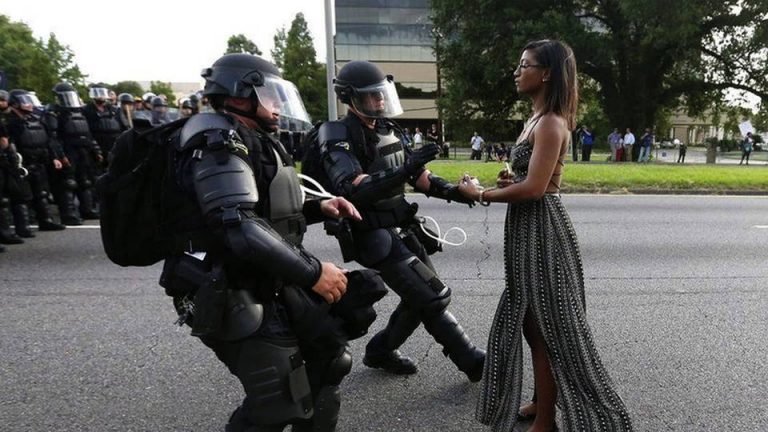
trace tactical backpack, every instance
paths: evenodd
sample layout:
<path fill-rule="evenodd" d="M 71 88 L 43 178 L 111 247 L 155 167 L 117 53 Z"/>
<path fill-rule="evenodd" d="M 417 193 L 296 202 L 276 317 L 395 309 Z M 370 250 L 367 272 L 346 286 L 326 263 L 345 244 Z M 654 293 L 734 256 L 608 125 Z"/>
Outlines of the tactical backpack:
<path fill-rule="evenodd" d="M 187 119 L 185 118 L 155 128 L 139 130 L 129 129 L 118 137 L 110 154 L 109 170 L 96 181 L 96 190 L 99 197 L 101 233 L 104 250 L 111 261 L 122 266 L 148 266 L 164 259 L 168 251 L 168 242 L 161 232 L 163 193 L 172 148 L 169 144 L 171 135 L 183 126 Z"/>

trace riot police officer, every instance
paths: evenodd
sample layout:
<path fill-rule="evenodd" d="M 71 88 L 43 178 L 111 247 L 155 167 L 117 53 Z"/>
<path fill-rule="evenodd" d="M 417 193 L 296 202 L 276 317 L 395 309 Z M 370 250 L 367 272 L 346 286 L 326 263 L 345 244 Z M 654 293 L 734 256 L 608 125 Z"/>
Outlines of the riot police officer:
<path fill-rule="evenodd" d="M 10 97 L 8 92 L 4 90 L 0 90 L 0 252 L 5 250 L 2 244 L 20 244 L 24 242 L 15 232 L 10 229 L 10 217 L 9 210 L 10 204 L 11 184 L 18 171 L 18 165 L 14 156 L 10 141 L 7 125 L 10 119 L 11 111 L 9 105 L 9 101 Z"/>
<path fill-rule="evenodd" d="M 372 62 L 352 61 L 340 70 L 334 82 L 334 89 L 340 101 L 349 107 L 349 113 L 342 120 L 324 123 L 319 130 L 319 143 L 323 165 L 334 194 L 348 198 L 360 211 L 364 221 L 351 225 L 353 247 L 350 253 L 359 264 L 380 271 L 383 279 L 402 298 L 385 329 L 373 337 L 367 346 L 363 364 L 398 374 L 411 374 L 417 371 L 415 363 L 397 350 L 422 322 L 431 336 L 444 347 L 444 352 L 473 382 L 481 379 L 485 352 L 472 344 L 455 318 L 448 310 L 451 291 L 438 277 L 422 243 L 420 226 L 413 223 L 417 207 L 405 201 L 404 186 L 407 182 L 426 195 L 472 205 L 458 193 L 458 188 L 424 168 L 425 163 L 434 159 L 440 149 L 433 143 L 413 151 L 404 147 L 395 133 L 396 126 L 388 117 L 399 115 L 402 111 L 392 76 L 385 76 Z"/>
<path fill-rule="evenodd" d="M 23 161 L 23 167 L 27 172 L 25 179 L 30 185 L 32 206 L 35 211 L 38 226 L 41 231 L 50 231 L 63 230 L 65 226 L 53 221 L 48 208 L 48 198 L 50 193 L 49 172 L 62 169 L 63 164 L 55 157 L 55 146 L 40 119 L 34 112 L 34 102 L 27 92 L 23 90 L 11 90 L 10 95 L 10 105 L 12 109 L 12 115 L 8 125 L 9 135 Z M 18 212 L 14 208 L 14 215 Z"/>
<path fill-rule="evenodd" d="M 347 289 L 344 271 L 330 263 L 322 263 L 303 248 L 301 244 L 307 222 L 327 216 L 359 216 L 353 206 L 343 199 L 304 202 L 291 158 L 273 135 L 281 115 L 307 116 L 300 99 L 282 100 L 286 91 L 296 91 L 292 84 L 282 79 L 277 68 L 262 58 L 245 54 L 227 54 L 203 71 L 205 94 L 217 112 L 198 114 L 189 118 L 172 142 L 175 147 L 174 164 L 175 179 L 170 182 L 166 205 L 173 224 L 168 224 L 179 244 L 177 252 L 167 259 L 161 279 L 183 319 L 189 311 L 185 306 L 184 289 L 169 281 L 184 281 L 184 268 L 201 268 L 218 281 L 227 280 L 226 298 L 202 302 L 196 293 L 192 323 L 193 331 L 242 382 L 246 397 L 227 423 L 226 431 L 282 431 L 285 425 L 293 423 L 293 431 L 334 431 L 340 403 L 338 384 L 351 368 L 351 357 L 343 340 L 318 344 L 305 338 L 313 323 L 301 327 L 297 322 L 304 314 L 294 309 L 291 296 L 320 296 L 329 302 L 337 301 Z M 205 325 L 200 321 L 211 315 L 223 317 L 223 325 Z M 212 312 L 216 304 L 227 305 L 223 313 Z"/>
<path fill-rule="evenodd" d="M 0 103 L 0 122 L 3 126 L 4 145 L 0 153 L 2 160 L 4 178 L 3 183 L 4 207 L 10 209 L 13 218 L 15 234 L 19 237 L 30 238 L 34 236 L 29 226 L 28 203 L 32 198 L 31 191 L 26 178 L 27 171 L 22 165 L 22 160 L 10 136 L 10 124 L 13 117 L 13 111 L 9 104 L 11 99 L 10 94 L 6 92 L 4 96 L 6 100 Z M 2 225 L 7 226 L 7 220 L 4 215 Z"/>
<path fill-rule="evenodd" d="M 91 100 L 83 109 L 83 113 L 88 121 L 88 125 L 92 135 L 99 147 L 102 155 L 107 156 L 112 148 L 117 137 L 122 130 L 119 118 L 119 112 L 117 108 L 108 102 L 109 96 L 109 90 L 103 87 L 97 86 L 92 86 L 89 90 L 89 96 Z M 102 161 L 102 165 L 106 166 L 108 158 L 104 157 Z"/>
<path fill-rule="evenodd" d="M 159 96 L 152 97 L 151 106 L 152 108 L 150 122 L 152 126 L 158 126 L 167 123 L 171 120 L 168 113 L 168 105 L 165 99 Z"/>
<path fill-rule="evenodd" d="M 57 186 L 59 193 L 55 193 L 63 222 L 68 225 L 77 223 L 77 219 L 99 219 L 99 214 L 95 207 L 93 186 L 95 181 L 97 165 L 104 160 L 99 146 L 93 138 L 78 95 L 72 85 L 65 82 L 60 82 L 53 89 L 56 98 L 53 110 L 48 111 L 46 118 L 49 131 L 55 131 L 55 138 L 60 140 L 68 162 L 65 166 L 57 180 Z M 77 194 L 79 205 L 79 217 L 74 209 L 73 198 L 73 192 Z"/>
<path fill-rule="evenodd" d="M 121 130 L 124 131 L 133 127 L 134 100 L 134 96 L 129 93 L 121 93 L 118 97 L 119 108 L 118 113 L 118 120 L 120 124 Z"/>

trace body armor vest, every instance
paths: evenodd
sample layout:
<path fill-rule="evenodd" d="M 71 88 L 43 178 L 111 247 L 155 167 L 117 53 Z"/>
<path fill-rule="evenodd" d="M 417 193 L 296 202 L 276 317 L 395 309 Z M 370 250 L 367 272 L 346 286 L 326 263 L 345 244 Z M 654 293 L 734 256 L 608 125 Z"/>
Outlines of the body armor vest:
<path fill-rule="evenodd" d="M 65 139 L 78 138 L 86 138 L 89 133 L 89 128 L 87 120 L 81 111 L 73 111 L 62 118 L 60 116 L 60 121 L 64 121 L 64 125 L 61 127 L 62 133 Z"/>
<path fill-rule="evenodd" d="M 96 134 L 109 135 L 118 135 L 121 131 L 121 126 L 116 113 L 108 108 L 101 112 L 97 112 L 98 120 L 92 124 L 92 132 Z"/>
<path fill-rule="evenodd" d="M 49 137 L 43 125 L 40 120 L 32 116 L 28 116 L 23 122 L 23 131 L 16 140 L 17 151 L 23 156 L 25 162 L 36 162 L 48 158 L 48 147 Z"/>
<path fill-rule="evenodd" d="M 306 222 L 302 212 L 303 208 L 303 198 L 298 176 L 294 167 L 285 164 L 278 151 L 272 148 L 276 161 L 276 173 L 269 186 L 269 219 L 274 227 L 286 240 L 295 245 L 301 244 L 306 227 Z"/>
<path fill-rule="evenodd" d="M 382 171 L 391 170 L 395 170 L 401 167 L 405 161 L 405 153 L 401 142 L 392 129 L 388 134 L 378 134 L 378 142 L 376 146 L 376 154 L 375 158 L 368 167 L 367 174 L 371 175 Z M 390 210 L 402 204 L 406 186 L 402 184 L 391 189 L 389 197 L 380 200 L 373 204 L 372 208 L 378 210 Z"/>

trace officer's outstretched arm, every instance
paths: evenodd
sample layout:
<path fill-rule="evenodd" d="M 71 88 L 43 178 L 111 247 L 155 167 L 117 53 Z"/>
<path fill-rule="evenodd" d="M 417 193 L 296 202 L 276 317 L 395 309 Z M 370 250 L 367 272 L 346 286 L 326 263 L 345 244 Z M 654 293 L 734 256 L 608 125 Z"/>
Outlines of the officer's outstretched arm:
<path fill-rule="evenodd" d="M 402 166 L 377 172 L 372 175 L 363 175 L 361 166 L 349 147 L 349 143 L 343 142 L 324 143 L 323 160 L 324 167 L 336 194 L 343 196 L 357 206 L 366 206 L 391 195 L 391 190 L 402 185 L 406 182 L 419 177 L 424 171 L 424 165 L 435 157 L 438 152 L 427 146 L 413 152 Z"/>
<path fill-rule="evenodd" d="M 252 169 L 245 160 L 225 149 L 215 150 L 197 150 L 195 157 L 198 161 L 193 165 L 194 187 L 198 202 L 202 210 L 210 224 L 223 230 L 225 242 L 232 252 L 241 258 L 259 265 L 288 282 L 304 287 L 312 287 L 321 275 L 321 263 L 307 252 L 288 243 L 272 228 L 268 222 L 258 217 L 254 211 L 255 206 L 259 199 Z"/>
<path fill-rule="evenodd" d="M 449 202 L 454 201 L 461 203 L 467 204 L 471 207 L 475 204 L 473 200 L 468 199 L 461 194 L 457 185 L 451 183 L 427 170 L 424 176 L 426 180 L 420 179 L 412 184 L 417 190 L 424 193 L 429 197 L 434 197 L 443 199 Z M 424 187 L 427 182 L 428 186 Z"/>

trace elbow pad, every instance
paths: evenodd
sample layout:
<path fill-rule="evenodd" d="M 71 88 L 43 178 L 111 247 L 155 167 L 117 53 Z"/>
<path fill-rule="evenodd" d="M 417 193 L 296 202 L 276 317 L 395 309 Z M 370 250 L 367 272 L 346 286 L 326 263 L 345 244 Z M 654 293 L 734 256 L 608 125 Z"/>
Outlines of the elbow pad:
<path fill-rule="evenodd" d="M 318 259 L 312 256 L 302 249 L 289 244 L 265 221 L 256 218 L 247 218 L 238 223 L 225 226 L 226 241 L 232 252 L 242 259 L 259 264 L 287 282 L 303 287 L 312 287 L 320 277 L 321 265 Z"/>

